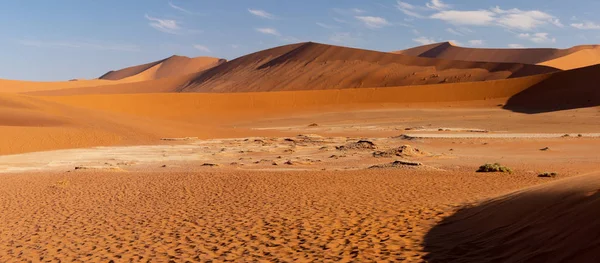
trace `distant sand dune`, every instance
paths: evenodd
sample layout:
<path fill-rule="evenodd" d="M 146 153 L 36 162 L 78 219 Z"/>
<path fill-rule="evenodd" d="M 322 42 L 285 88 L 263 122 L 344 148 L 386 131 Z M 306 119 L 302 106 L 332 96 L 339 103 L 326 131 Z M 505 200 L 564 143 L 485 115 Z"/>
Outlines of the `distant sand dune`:
<path fill-rule="evenodd" d="M 116 80 L 131 79 L 137 81 L 143 81 L 185 75 L 200 72 L 225 62 L 225 60 L 211 57 L 202 57 L 190 58 L 182 56 L 172 56 L 166 59 L 145 64 L 126 68 L 119 70 L 109 72 L 100 77 L 99 79 L 108 80 Z"/>
<path fill-rule="evenodd" d="M 502 79 L 554 72 L 559 70 L 549 67 L 511 63 L 467 62 L 441 59 L 419 58 L 388 53 L 333 46 L 309 42 L 284 46 L 257 52 L 214 67 L 190 81 L 188 85 L 177 90 L 184 92 L 239 92 L 312 90 L 381 87 L 408 86 L 431 84 L 472 82 Z"/>
<path fill-rule="evenodd" d="M 600 64 L 600 46 L 596 45 L 589 45 L 577 46 L 566 49 L 538 48 L 508 49 L 474 48 L 459 47 L 447 42 L 442 42 L 394 52 L 394 53 L 417 57 L 422 57 L 469 61 L 496 62 L 504 62 L 545 65 L 565 70 Z"/>

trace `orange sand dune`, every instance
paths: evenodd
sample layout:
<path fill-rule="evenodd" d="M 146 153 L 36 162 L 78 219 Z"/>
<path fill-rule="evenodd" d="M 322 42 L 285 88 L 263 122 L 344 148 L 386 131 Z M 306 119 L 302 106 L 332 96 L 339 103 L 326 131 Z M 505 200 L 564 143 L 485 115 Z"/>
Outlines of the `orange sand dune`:
<path fill-rule="evenodd" d="M 455 46 L 448 42 L 434 44 L 421 46 L 405 50 L 393 52 L 398 54 L 402 54 L 410 56 L 421 57 L 446 59 L 468 61 L 503 62 L 545 65 L 565 70 L 593 65 L 600 63 L 600 46 L 596 45 L 588 45 L 578 46 L 567 49 L 553 49 L 549 48 L 531 49 L 498 49 L 476 48 L 468 48 Z"/>
<path fill-rule="evenodd" d="M 202 122 L 209 118 L 197 117 L 187 114 L 185 119 L 173 120 L 146 115 L 118 114 L 94 109 L 94 98 L 80 101 L 85 104 L 81 107 L 73 107 L 28 96 L 7 94 L 0 94 L 0 135 L 7 139 L 0 141 L 0 154 L 5 154 L 58 149 L 123 144 L 148 144 L 156 143 L 160 138 L 169 137 L 201 136 L 210 137 L 216 134 L 227 135 L 219 126 L 218 118 L 212 119 L 211 123 Z M 178 104 L 174 102 L 168 105 L 158 107 L 176 116 Z M 119 103 L 131 105 L 142 105 L 153 106 L 131 100 L 115 102 L 115 107 L 120 108 Z M 201 114 L 196 111 L 192 114 Z M 155 106 L 162 104 L 158 102 Z"/>
<path fill-rule="evenodd" d="M 119 83 L 124 83 L 129 80 L 122 80 L 117 82 L 108 80 L 100 80 L 96 79 L 92 80 L 63 81 L 57 82 L 36 82 L 30 81 L 10 80 L 0 79 L 0 93 L 21 93 L 39 91 L 49 90 L 66 89 L 73 88 L 92 87 L 96 86 L 109 85 Z"/>
<path fill-rule="evenodd" d="M 495 63 L 454 61 L 441 59 L 419 58 L 388 53 L 325 45 L 310 42 L 279 47 L 251 54 L 220 65 L 193 79 L 191 83 L 178 90 L 184 92 L 227 92 L 313 90 L 382 87 L 467 82 L 511 78 L 558 71 L 553 68 L 540 66 L 511 63 Z"/>
<path fill-rule="evenodd" d="M 600 173 L 566 179 L 520 191 L 509 195 L 494 199 L 479 206 L 461 210 L 432 229 L 425 238 L 425 250 L 429 252 L 428 260 L 432 262 L 595 262 L 600 251 L 600 225 L 596 222 L 600 215 Z"/>
<path fill-rule="evenodd" d="M 565 70 L 571 69 L 600 64 L 600 47 L 596 47 L 587 49 L 583 49 L 569 54 L 564 56 L 560 57 L 540 63 L 537 65 L 543 65 L 557 68 Z"/>
<path fill-rule="evenodd" d="M 181 56 L 172 56 L 166 59 L 145 64 L 126 68 L 119 70 L 109 72 L 100 77 L 99 79 L 110 80 L 116 80 L 131 79 L 137 81 L 143 81 L 190 74 L 200 72 L 225 62 L 225 60 L 211 57 L 200 57 L 192 58 Z"/>
<path fill-rule="evenodd" d="M 89 87 L 64 88 L 49 90 L 34 91 L 28 92 L 23 92 L 23 94 L 31 95 L 54 96 L 74 95 L 93 94 L 120 94 L 143 93 L 161 93 L 176 92 L 176 90 L 189 82 L 189 80 L 202 73 L 201 72 L 181 76 L 133 82 L 126 82 L 127 80 L 131 80 L 135 77 L 125 79 L 101 85 Z"/>

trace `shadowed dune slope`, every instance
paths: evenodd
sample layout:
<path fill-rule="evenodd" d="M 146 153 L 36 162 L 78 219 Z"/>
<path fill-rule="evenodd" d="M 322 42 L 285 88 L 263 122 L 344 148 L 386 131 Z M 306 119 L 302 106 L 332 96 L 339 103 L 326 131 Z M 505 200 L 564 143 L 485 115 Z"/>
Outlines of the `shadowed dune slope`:
<path fill-rule="evenodd" d="M 145 64 L 126 68 L 119 70 L 109 72 L 100 77 L 99 79 L 110 80 L 121 80 L 130 78 L 136 81 L 143 81 L 163 78 L 190 74 L 199 72 L 223 63 L 226 60 L 209 57 L 202 57 L 190 58 L 182 56 L 172 56 L 166 59 Z"/>
<path fill-rule="evenodd" d="M 549 77 L 514 95 L 507 102 L 504 108 L 518 112 L 529 113 L 534 113 L 587 107 L 600 106 L 600 69 L 600 65 L 593 66 L 566 71 L 550 74 Z"/>
<path fill-rule="evenodd" d="M 600 216 L 600 174 L 592 174 L 562 180 L 524 190 L 489 201 L 476 207 L 465 208 L 433 228 L 425 237 L 425 246 L 430 262 L 595 262 L 600 254 L 600 225 L 597 220 Z"/>
<path fill-rule="evenodd" d="M 434 58 L 467 61 L 500 62 L 511 63 L 537 64 L 549 66 L 560 69 L 565 70 L 593 65 L 600 63 L 600 46 L 594 45 L 589 45 L 577 46 L 567 49 L 554 49 L 550 48 L 530 49 L 498 49 L 476 48 L 468 48 L 455 46 L 448 42 L 445 42 L 422 46 L 395 52 L 394 53 L 417 57 Z"/>
<path fill-rule="evenodd" d="M 388 53 L 333 46 L 309 42 L 284 46 L 262 51 L 245 56 L 209 69 L 178 90 L 184 92 L 241 92 L 339 89 L 400 86 L 483 81 L 519 77 L 558 71 L 550 67 L 512 63 L 500 63 L 472 62 L 413 57 Z"/>

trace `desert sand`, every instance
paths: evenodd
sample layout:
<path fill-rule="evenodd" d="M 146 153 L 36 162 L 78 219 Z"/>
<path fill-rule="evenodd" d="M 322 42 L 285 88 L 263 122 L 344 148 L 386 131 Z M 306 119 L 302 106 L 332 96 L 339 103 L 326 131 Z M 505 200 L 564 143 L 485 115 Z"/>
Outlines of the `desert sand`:
<path fill-rule="evenodd" d="M 47 83 L 0 80 L 0 135 L 7 139 L 0 140 L 0 261 L 151 262 L 257 262 L 338 262 L 407 261 L 411 262 L 588 261 L 600 254 L 595 217 L 600 157 L 600 91 L 597 87 L 599 66 L 593 62 L 594 46 L 567 49 L 513 50 L 467 49 L 441 44 L 416 48 L 397 54 L 309 43 L 300 43 L 261 51 L 229 61 L 213 58 L 190 58 L 175 56 L 159 61 L 110 72 L 97 79 Z M 512 169 L 510 173 L 477 173 L 479 166 L 487 163 L 500 163 Z"/>
<path fill-rule="evenodd" d="M 578 68 L 595 65 L 600 63 L 600 46 L 596 45 L 587 45 L 577 46 L 566 49 L 540 48 L 504 49 L 459 47 L 449 42 L 442 42 L 394 52 L 393 53 L 416 57 L 436 58 L 445 59 L 466 61 L 516 63 L 545 65 L 563 70 Z"/>

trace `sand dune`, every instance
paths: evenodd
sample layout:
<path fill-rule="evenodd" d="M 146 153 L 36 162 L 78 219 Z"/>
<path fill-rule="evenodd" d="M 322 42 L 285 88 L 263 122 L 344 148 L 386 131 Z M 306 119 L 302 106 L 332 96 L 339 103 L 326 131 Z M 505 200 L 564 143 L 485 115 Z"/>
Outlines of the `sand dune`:
<path fill-rule="evenodd" d="M 52 90 L 75 88 L 90 87 L 98 86 L 115 84 L 115 82 L 108 80 L 96 80 L 98 79 L 90 80 L 67 81 L 51 82 L 38 82 L 30 81 L 10 80 L 0 79 L 0 93 L 22 93 L 39 91 Z M 126 83 L 122 79 L 119 83 Z"/>
<path fill-rule="evenodd" d="M 402 54 L 410 56 L 456 60 L 513 63 L 536 64 L 549 66 L 565 70 L 593 65 L 600 63 L 600 46 L 594 45 L 589 45 L 577 46 L 567 49 L 554 49 L 550 48 L 528 49 L 501 49 L 471 48 L 459 47 L 447 42 L 421 46 L 405 50 L 393 52 L 398 54 Z"/>
<path fill-rule="evenodd" d="M 552 74 L 545 79 L 512 96 L 507 102 L 505 108 L 516 111 L 528 113 L 546 111 L 552 111 L 586 107 L 600 106 L 600 87 L 596 84 L 600 82 L 600 65 L 586 67 Z"/>
<path fill-rule="evenodd" d="M 425 250 L 429 252 L 428 259 L 433 262 L 596 262 L 600 245 L 598 238 L 600 234 L 600 224 L 597 224 L 597 219 L 600 215 L 600 174 L 592 174 L 567 179 L 521 191 L 489 201 L 479 206 L 461 210 L 432 229 L 425 238 Z"/>
<path fill-rule="evenodd" d="M 593 47 L 595 48 L 584 49 L 571 53 L 567 55 L 543 62 L 538 64 L 557 68 L 565 70 L 584 67 L 589 66 L 600 64 L 600 47 Z"/>
<path fill-rule="evenodd" d="M 118 80 L 131 79 L 127 82 L 143 81 L 178 76 L 185 75 L 202 71 L 218 65 L 225 62 L 225 60 L 211 57 L 202 57 L 190 58 L 182 56 L 171 56 L 171 57 L 158 61 L 108 72 L 100 77 L 99 79 L 108 80 Z"/>
<path fill-rule="evenodd" d="M 279 47 L 251 54 L 217 66 L 196 77 L 187 85 L 178 90 L 184 92 L 227 92 L 313 90 L 382 87 L 421 85 L 429 84 L 470 82 L 511 78 L 558 71 L 554 68 L 513 63 L 496 63 L 453 61 L 441 59 L 419 58 L 395 54 L 326 45 L 308 42 Z"/>

